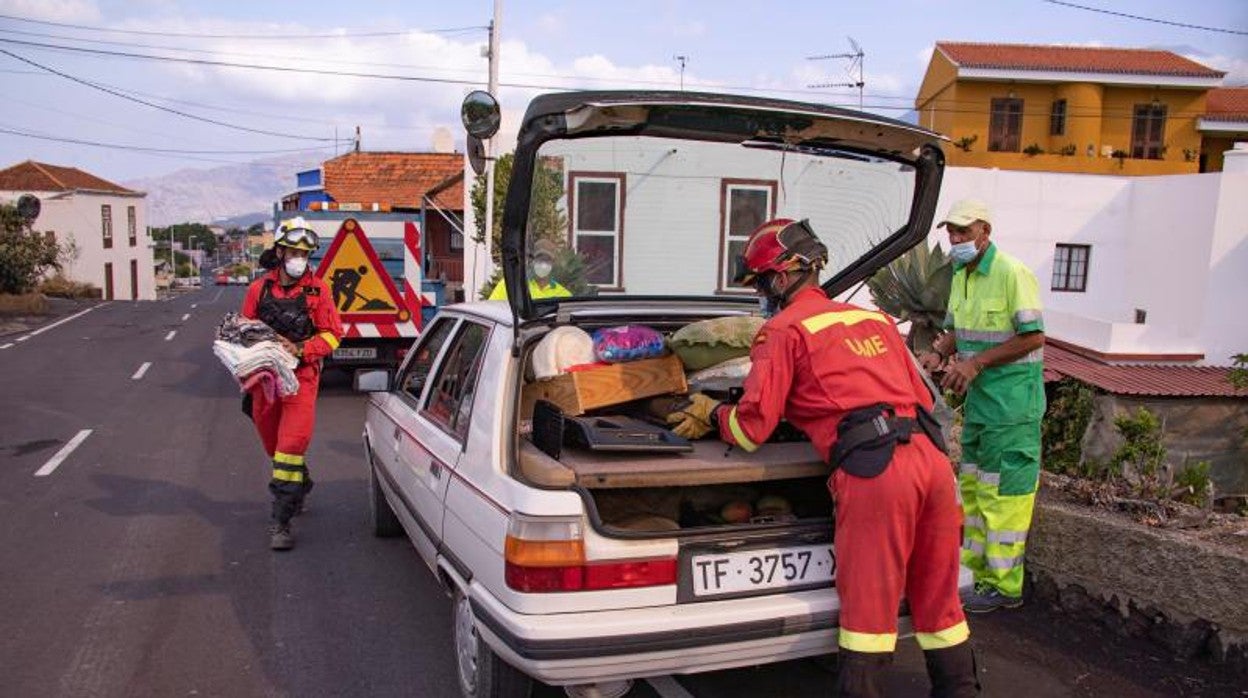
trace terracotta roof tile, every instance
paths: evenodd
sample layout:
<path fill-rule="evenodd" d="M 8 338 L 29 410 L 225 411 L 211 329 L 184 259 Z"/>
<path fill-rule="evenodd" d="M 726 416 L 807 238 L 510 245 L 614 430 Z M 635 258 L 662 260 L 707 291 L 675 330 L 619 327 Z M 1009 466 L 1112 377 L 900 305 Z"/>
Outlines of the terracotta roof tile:
<path fill-rule="evenodd" d="M 1206 117 L 1222 121 L 1248 121 L 1248 88 L 1218 88 L 1207 91 Z"/>
<path fill-rule="evenodd" d="M 0 190 L 15 191 L 59 191 L 86 190 L 124 194 L 139 194 L 140 192 L 126 188 L 76 168 L 52 165 L 28 160 L 0 171 Z"/>
<path fill-rule="evenodd" d="M 1066 71 L 1113 74 L 1137 74 L 1185 77 L 1222 78 L 1225 74 L 1169 51 L 1163 50 L 1040 45 L 946 42 L 939 42 L 935 45 L 954 63 L 965 68 L 1050 71 Z"/>
<path fill-rule="evenodd" d="M 459 174 L 460 180 L 436 193 L 435 200 L 439 206 L 457 211 L 463 209 L 463 154 L 457 153 L 353 152 L 326 161 L 323 165 L 325 191 L 338 203 L 382 203 L 394 207 L 419 208 L 426 193 Z"/>
<path fill-rule="evenodd" d="M 1139 364 L 1111 365 L 1047 342 L 1044 351 L 1045 379 L 1050 380 L 1071 377 L 1114 394 L 1162 397 L 1237 397 L 1248 398 L 1248 389 L 1235 389 L 1229 382 L 1229 368 L 1164 364 Z"/>

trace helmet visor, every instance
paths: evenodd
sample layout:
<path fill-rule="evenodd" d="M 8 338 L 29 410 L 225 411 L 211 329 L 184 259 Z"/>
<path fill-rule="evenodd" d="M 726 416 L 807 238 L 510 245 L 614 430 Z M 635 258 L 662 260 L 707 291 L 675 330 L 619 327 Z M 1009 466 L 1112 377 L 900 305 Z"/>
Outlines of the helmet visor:
<path fill-rule="evenodd" d="M 275 244 L 290 247 L 307 250 L 316 250 L 319 246 L 319 238 L 315 232 L 307 228 L 291 228 L 289 229 L 280 229 L 275 236 Z"/>

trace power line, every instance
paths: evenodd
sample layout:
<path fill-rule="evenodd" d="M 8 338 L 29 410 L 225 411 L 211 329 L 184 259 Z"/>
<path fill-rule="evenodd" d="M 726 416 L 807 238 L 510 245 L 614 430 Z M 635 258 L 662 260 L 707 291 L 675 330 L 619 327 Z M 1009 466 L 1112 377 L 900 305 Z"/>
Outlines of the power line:
<path fill-rule="evenodd" d="M 0 49 L 1 53 L 69 80 L 115 96 L 163 111 L 171 113 L 191 119 L 243 131 L 291 139 L 324 142 L 335 142 L 334 138 L 309 137 L 292 135 L 287 133 L 247 127 L 192 114 L 150 102 L 100 85 L 71 75 L 23 57 L 4 49 Z M 0 42 L 9 40 L 0 39 Z"/>
<path fill-rule="evenodd" d="M 1086 6 L 1060 0 L 1043 0 L 1047 3 L 1093 12 L 1142 21 L 1150 22 L 1183 28 L 1237 35 L 1248 35 L 1248 31 L 1198 25 L 1183 23 L 1136 15 L 1099 8 Z"/>
<path fill-rule="evenodd" d="M 0 125 L 0 133 L 44 140 L 115 149 L 151 153 L 190 155 L 251 155 L 266 154 L 270 155 L 320 151 L 329 149 L 333 146 L 319 146 L 307 148 L 278 149 L 262 150 L 224 150 L 216 149 L 206 150 L 157 148 L 137 145 L 111 143 L 66 137 L 53 136 L 18 130 Z"/>
<path fill-rule="evenodd" d="M 346 32 L 322 34 L 291 34 L 287 32 L 280 34 L 218 34 L 183 32 L 118 29 L 36 19 L 4 14 L 0 14 L 0 18 L 42 25 L 110 33 L 151 36 L 172 37 L 229 39 L 270 40 L 280 40 L 324 38 L 359 38 L 403 36 L 414 33 L 458 33 L 487 30 L 487 26 L 471 26 L 437 29 L 385 31 L 369 32 Z"/>

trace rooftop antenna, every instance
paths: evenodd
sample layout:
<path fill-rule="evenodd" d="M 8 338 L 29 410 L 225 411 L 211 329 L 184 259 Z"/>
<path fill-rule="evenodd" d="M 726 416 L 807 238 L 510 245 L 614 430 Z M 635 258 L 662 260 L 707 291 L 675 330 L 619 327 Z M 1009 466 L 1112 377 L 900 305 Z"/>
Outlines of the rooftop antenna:
<path fill-rule="evenodd" d="M 683 78 L 686 65 L 689 59 L 688 55 L 677 55 L 672 58 L 680 63 L 680 90 L 683 91 Z"/>
<path fill-rule="evenodd" d="M 863 96 L 863 89 L 865 84 L 864 75 L 864 52 L 860 45 L 851 37 L 846 37 L 853 51 L 849 53 L 832 54 L 807 57 L 810 60 L 826 60 L 833 59 L 850 61 L 845 71 L 850 78 L 850 82 L 830 83 L 819 83 L 807 85 L 811 89 L 818 89 L 838 87 L 856 87 L 859 92 L 859 108 L 863 109 L 864 105 Z"/>

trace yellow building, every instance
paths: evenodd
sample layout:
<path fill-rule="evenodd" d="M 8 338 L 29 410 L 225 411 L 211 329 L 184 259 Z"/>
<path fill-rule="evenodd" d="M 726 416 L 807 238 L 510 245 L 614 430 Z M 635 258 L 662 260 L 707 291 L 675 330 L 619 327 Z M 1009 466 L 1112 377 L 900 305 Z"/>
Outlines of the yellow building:
<path fill-rule="evenodd" d="M 1222 88 L 1211 90 L 1207 93 L 1206 113 L 1199 118 L 1197 126 L 1202 135 L 1201 162 L 1201 171 L 1222 171 L 1223 152 L 1231 150 L 1234 143 L 1248 141 L 1248 88 Z"/>
<path fill-rule="evenodd" d="M 915 104 L 920 124 L 949 136 L 953 142 L 946 152 L 949 165 L 1023 170 L 1136 175 L 1194 173 L 1202 171 L 1202 120 L 1207 114 L 1207 93 L 1220 84 L 1224 74 L 1166 50 L 937 42 Z"/>

